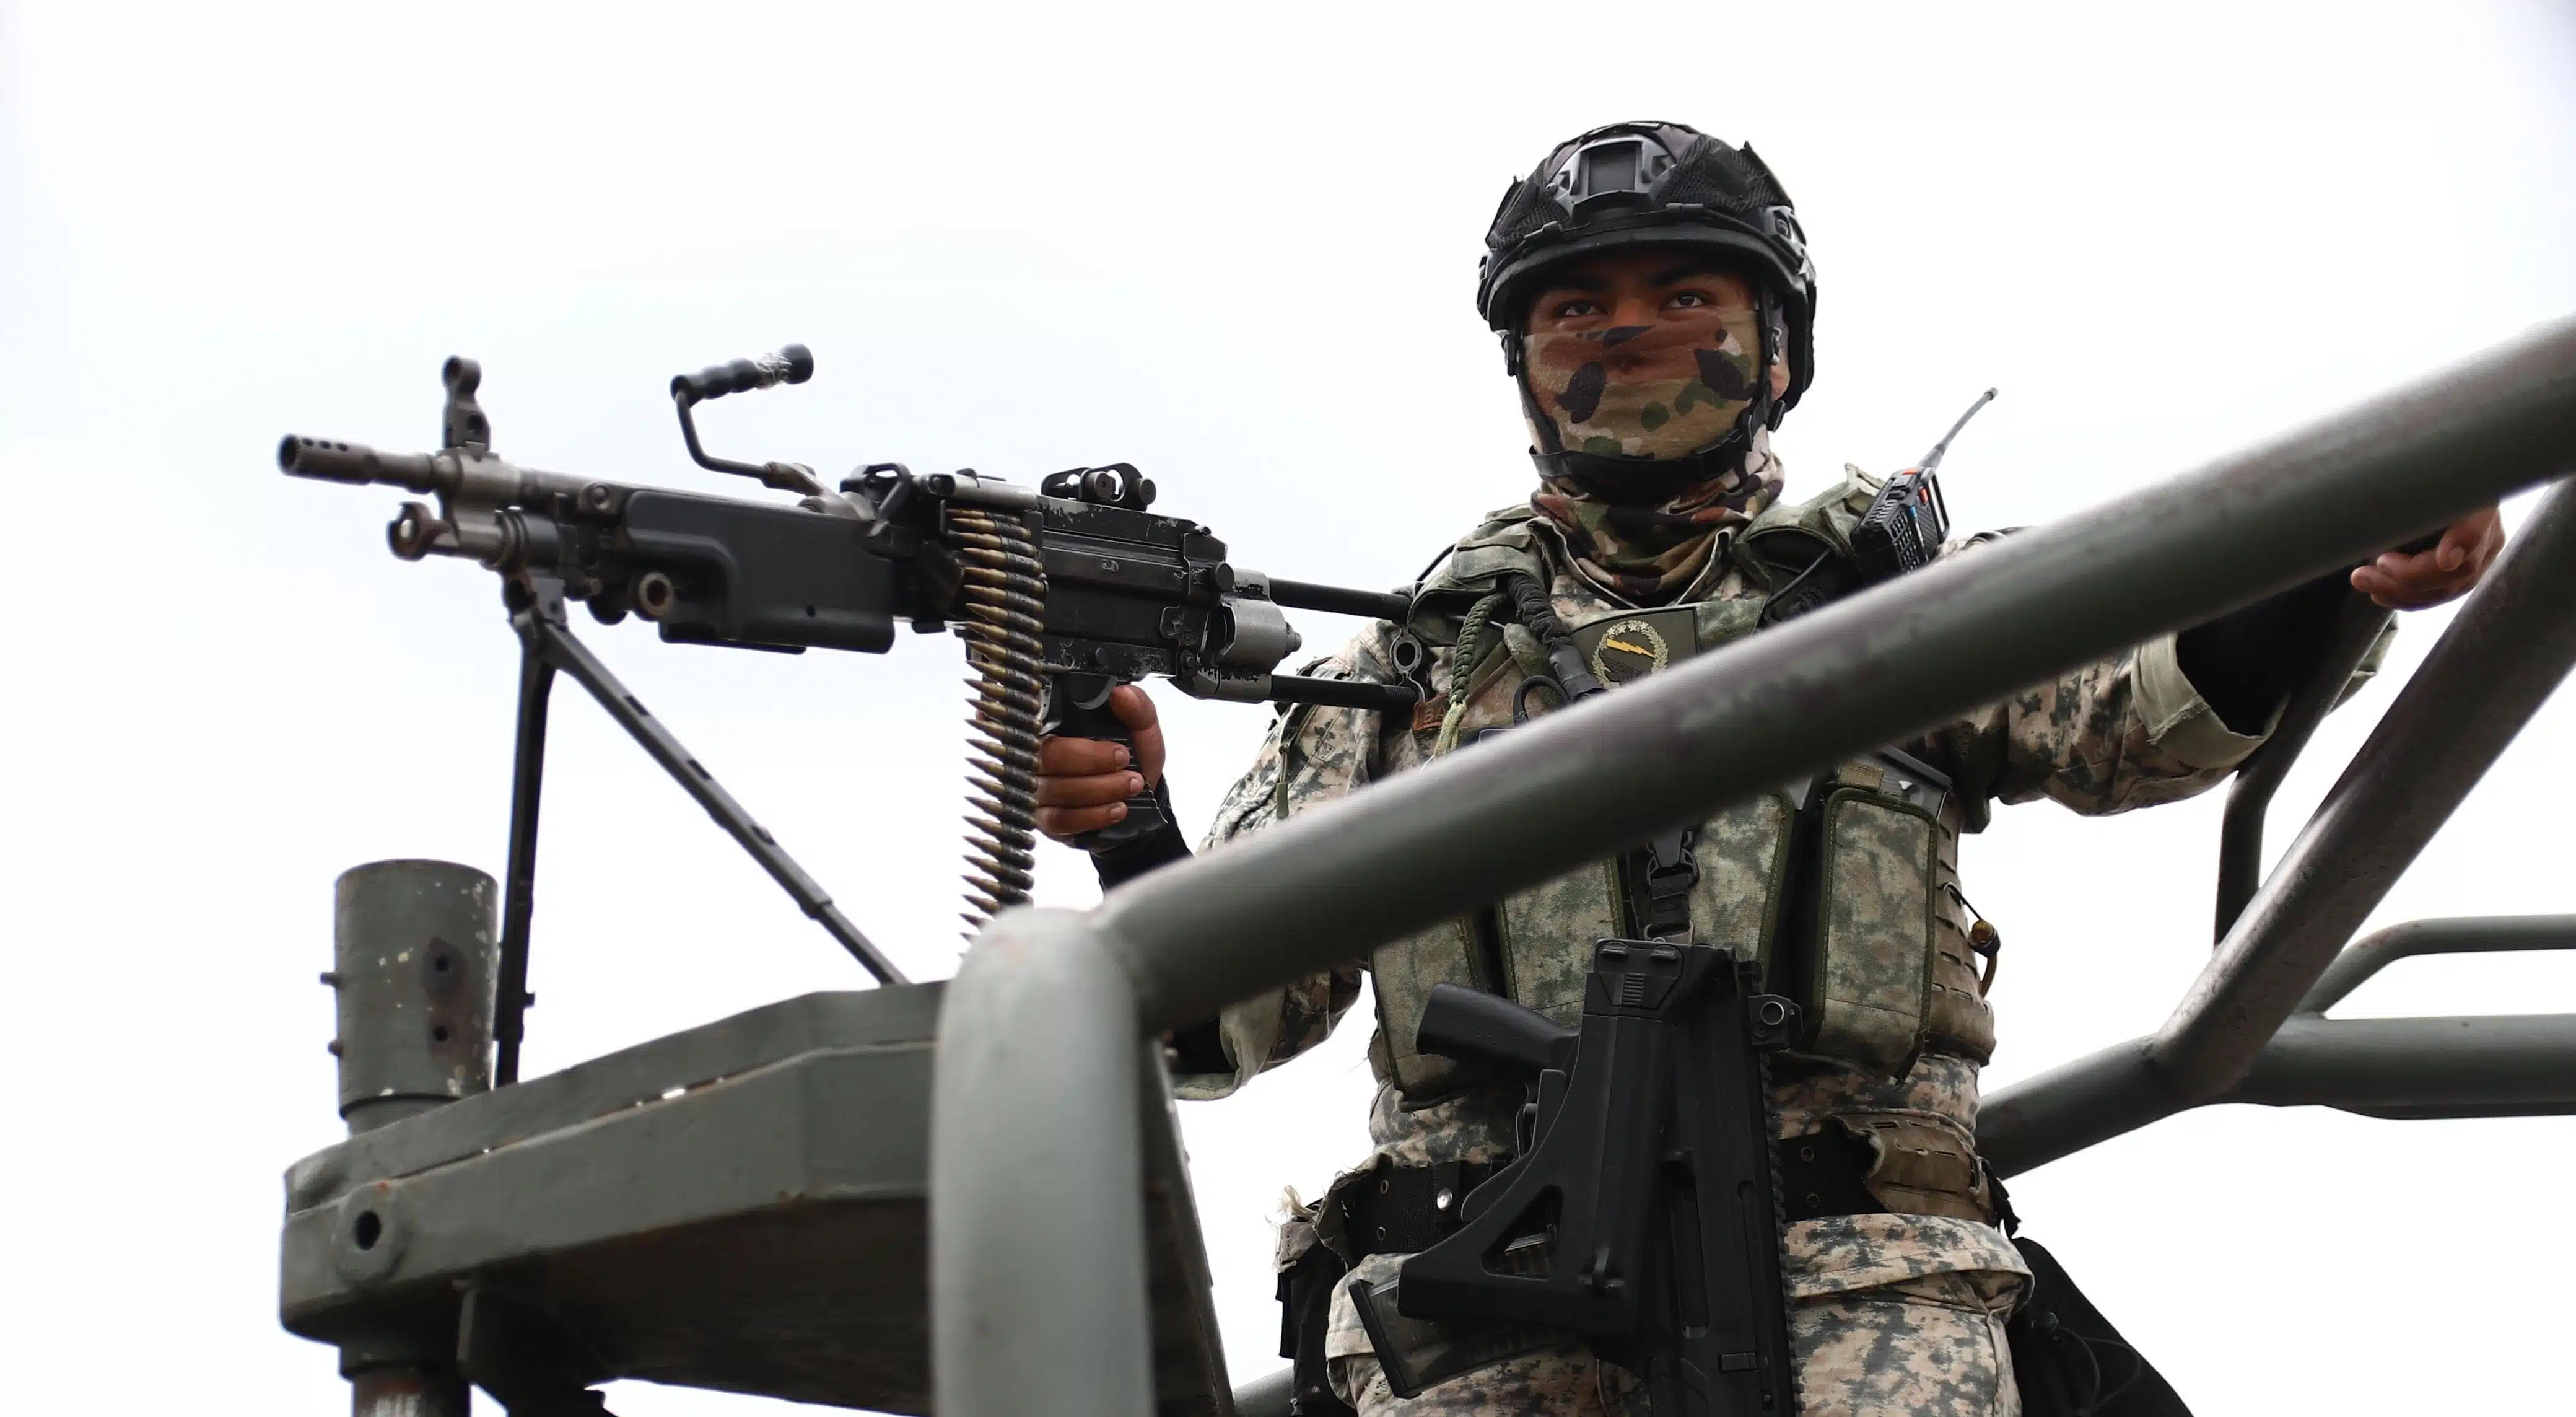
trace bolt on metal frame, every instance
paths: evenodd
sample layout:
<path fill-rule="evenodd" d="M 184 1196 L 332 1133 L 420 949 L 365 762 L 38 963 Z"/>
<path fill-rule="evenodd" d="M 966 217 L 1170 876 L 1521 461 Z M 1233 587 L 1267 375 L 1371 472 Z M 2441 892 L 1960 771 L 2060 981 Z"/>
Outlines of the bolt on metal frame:
<path fill-rule="evenodd" d="M 951 1417 L 1131 1417 L 1151 1410 L 1136 1069 L 1161 1070 L 1156 1034 L 1789 780 L 2396 544 L 2476 507 L 2576 470 L 2576 321 L 2563 323 L 2321 424 L 2053 526 L 2032 530 L 1707 655 L 1608 697 L 1127 885 L 1091 912 L 1021 909 L 986 926 L 945 995 L 933 1092 L 931 1155 L 933 1362 L 940 1410 Z M 2381 1034 L 2296 1010 L 2360 920 L 2564 673 L 2576 631 L 2576 489 L 2559 487 L 2443 641 L 2445 672 L 2494 672 L 2500 682 L 2466 691 L 2424 674 L 2251 903 L 2165 1030 L 1996 1099 L 1983 1142 L 2030 1165 L 2241 1086 L 2244 1100 L 2327 1100 L 2337 1073 Z M 2569 1041 L 2496 1030 L 2502 1076 Z M 2373 805 L 2399 818 L 2367 831 Z M 2467 730 L 2440 715 L 2474 713 Z"/>

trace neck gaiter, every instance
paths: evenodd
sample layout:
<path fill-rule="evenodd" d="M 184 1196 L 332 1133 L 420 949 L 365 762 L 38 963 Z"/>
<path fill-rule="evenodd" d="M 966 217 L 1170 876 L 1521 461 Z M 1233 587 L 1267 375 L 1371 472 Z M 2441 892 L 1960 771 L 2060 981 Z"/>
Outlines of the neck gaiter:
<path fill-rule="evenodd" d="M 1546 477 L 1530 501 L 1534 511 L 1560 529 L 1569 552 L 1589 576 L 1631 602 L 1643 605 L 1667 603 L 1682 593 L 1705 570 L 1720 529 L 1748 522 L 1777 499 L 1783 486 L 1779 463 L 1770 452 L 1767 431 L 1758 429 L 1739 466 L 1673 490 L 1666 484 L 1642 498 L 1571 476 Z"/>

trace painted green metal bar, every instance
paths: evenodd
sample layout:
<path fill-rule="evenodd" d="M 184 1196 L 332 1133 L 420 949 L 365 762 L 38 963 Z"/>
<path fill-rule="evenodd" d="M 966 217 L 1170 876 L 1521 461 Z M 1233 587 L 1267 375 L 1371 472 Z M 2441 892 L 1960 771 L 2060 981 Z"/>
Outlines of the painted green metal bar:
<path fill-rule="evenodd" d="M 933 1082 L 930 1171 L 932 1366 L 936 1411 L 997 1417 L 1139 1417 L 1154 1410 L 1147 1283 L 1134 981 L 1089 936 L 1087 916 L 1059 910 L 1021 908 L 988 922 L 945 991 Z"/>
<path fill-rule="evenodd" d="M 2319 1105 L 2376 1117 L 2411 1119 L 2559 1115 L 2576 1110 L 2576 1015 L 2511 1015 L 2333 1020 L 2323 1013 L 2391 962 L 2418 955 L 2576 949 L 2576 915 L 2424 920 L 2389 926 L 2345 948 L 2286 1022 L 2276 1030 L 2243 1078 L 2219 1094 L 2190 1096 L 2151 1057 L 2152 1037 L 2129 1039 L 1988 1097 L 1981 1111 L 1979 1148 L 1996 1173 L 2009 1177 L 2192 1107 L 2223 1102 L 2280 1106 Z"/>
<path fill-rule="evenodd" d="M 2385 928 L 2341 951 L 2297 1007 L 2300 1014 L 2323 1014 L 2394 962 L 2416 956 L 2576 950 L 2576 915 L 2436 918 L 2409 922 Z"/>

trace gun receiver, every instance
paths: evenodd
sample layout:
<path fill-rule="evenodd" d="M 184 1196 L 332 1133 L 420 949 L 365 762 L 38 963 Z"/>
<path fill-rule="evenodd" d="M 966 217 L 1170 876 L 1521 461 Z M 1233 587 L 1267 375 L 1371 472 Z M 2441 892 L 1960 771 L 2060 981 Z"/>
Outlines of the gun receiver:
<path fill-rule="evenodd" d="M 1520 1156 L 1464 1198 L 1457 1231 L 1403 1262 L 1396 1280 L 1375 1286 L 1354 1279 L 1350 1291 L 1393 1389 L 1401 1397 L 1526 1345 L 1535 1330 L 1573 1331 L 1645 1379 L 1653 1411 L 1697 1417 L 1787 1417 L 1797 1406 L 1782 1284 L 1774 1153 L 1767 1121 L 1767 1054 L 1795 1037 L 1797 1008 L 1787 999 L 1753 993 L 1750 969 L 1723 948 L 1663 941 L 1602 940 L 1596 951 L 1578 1034 L 1510 1001 L 1447 985 L 1435 987 L 1418 1031 L 1422 1048 L 1490 1061 L 1531 1081 L 1536 1099 L 1524 1110 Z"/>

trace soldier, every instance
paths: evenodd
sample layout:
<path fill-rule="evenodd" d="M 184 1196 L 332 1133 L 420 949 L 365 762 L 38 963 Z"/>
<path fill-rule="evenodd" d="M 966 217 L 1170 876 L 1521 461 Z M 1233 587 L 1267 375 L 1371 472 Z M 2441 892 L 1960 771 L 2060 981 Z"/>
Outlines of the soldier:
<path fill-rule="evenodd" d="M 1979 1074 L 1995 1042 L 1986 992 L 1995 940 L 1956 879 L 1957 835 L 1982 828 L 1992 803 L 2046 796 L 2089 815 L 2172 801 L 2215 785 L 2260 745 L 2287 693 L 2311 672 L 2347 585 L 2394 607 L 2433 605 L 2471 589 L 2504 540 L 2493 508 L 2453 525 L 2432 551 L 2395 553 L 2059 677 L 1807 786 L 1727 809 L 1692 834 L 1684 892 L 1693 938 L 1759 949 L 1773 989 L 1802 993 L 1811 1032 L 1774 1071 L 1774 1123 L 1790 1185 L 1782 1241 L 1806 1414 L 2012 1414 L 2020 1411 L 2003 1326 L 2028 1277 L 1974 1146 Z M 1421 585 L 1411 624 L 1377 624 L 1305 673 L 1422 685 L 1426 698 L 1410 716 L 1304 705 L 1287 710 L 1220 807 L 1203 850 L 1303 812 L 1558 706 L 1562 685 L 1546 650 L 1570 641 L 1593 676 L 1614 687 L 1758 629 L 1847 577 L 1850 529 L 1882 483 L 1853 467 L 1821 495 L 1787 504 L 1769 435 L 1813 378 L 1814 273 L 1788 197 L 1760 158 L 1680 125 L 1629 122 L 1573 138 L 1508 191 L 1487 237 L 1477 297 L 1518 387 L 1539 478 L 1529 502 L 1488 515 Z M 1212 1099 L 1319 1042 L 1354 1001 L 1365 969 L 1376 990 L 1374 1153 L 1286 1228 L 1282 1271 L 1316 1263 L 1375 1282 L 1443 1231 L 1439 1188 L 1469 1187 L 1511 1154 L 1520 1090 L 1414 1048 L 1414 1029 L 1431 986 L 1444 980 L 1490 989 L 1572 1023 L 1594 940 L 1636 934 L 1651 862 L 1633 851 L 1255 999 L 1173 1039 L 1182 1096 Z M 1333 1394 L 1362 1414 L 1623 1413 L 1636 1381 L 1571 1340 L 1522 1353 L 1401 1400 L 1393 1396 L 1339 1282 L 1315 1325 Z M 1059 841 L 1121 820 L 1132 792 L 1161 789 L 1162 745 L 1149 700 L 1125 687 L 1113 701 L 1135 747 L 1056 737 L 1044 745 L 1040 826 Z M 1106 887 L 1189 853 L 1170 828 L 1094 856 Z"/>

